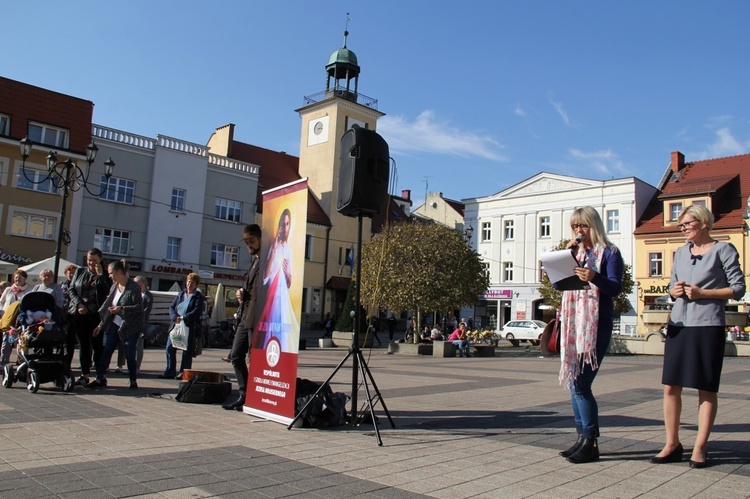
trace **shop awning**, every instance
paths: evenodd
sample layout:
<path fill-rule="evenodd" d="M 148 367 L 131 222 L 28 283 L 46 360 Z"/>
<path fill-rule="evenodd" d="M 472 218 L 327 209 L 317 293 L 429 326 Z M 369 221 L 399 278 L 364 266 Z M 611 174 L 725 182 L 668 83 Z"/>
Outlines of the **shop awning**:
<path fill-rule="evenodd" d="M 351 280 L 352 279 L 348 277 L 332 276 L 326 284 L 326 288 L 328 289 L 346 291 L 348 290 Z"/>

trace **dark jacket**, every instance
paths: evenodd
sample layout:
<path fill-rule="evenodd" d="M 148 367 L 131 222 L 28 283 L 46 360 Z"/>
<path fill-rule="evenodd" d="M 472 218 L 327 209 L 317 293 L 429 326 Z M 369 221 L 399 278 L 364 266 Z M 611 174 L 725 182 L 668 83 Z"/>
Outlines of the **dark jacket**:
<path fill-rule="evenodd" d="M 142 293 L 143 318 L 144 324 L 144 331 L 147 329 L 150 321 L 150 313 L 152 309 L 153 305 L 153 296 L 148 289 L 144 292 L 146 293 Z"/>
<path fill-rule="evenodd" d="M 117 303 L 113 303 L 114 297 L 117 290 L 117 283 L 113 284 L 108 296 L 98 311 L 101 318 L 100 327 L 102 332 L 106 333 L 116 316 L 107 309 L 111 306 L 120 306 L 124 309 L 118 314 L 123 320 L 118 332 L 120 339 L 124 340 L 135 334 L 141 334 L 144 328 L 143 317 L 143 310 L 140 286 L 132 280 L 128 279 L 124 290 Z"/>
<path fill-rule="evenodd" d="M 69 287 L 69 294 L 70 300 L 68 312 L 73 315 L 79 315 L 77 311 L 79 304 L 83 304 L 87 309 L 89 314 L 96 314 L 106 298 L 112 285 L 112 281 L 106 273 L 97 277 L 87 268 L 83 267 L 79 267 L 75 273 Z"/>
<path fill-rule="evenodd" d="M 243 300 L 240 315 L 240 326 L 249 329 L 253 329 L 255 325 L 255 311 L 260 280 L 257 278 L 259 273 L 260 263 L 258 258 L 254 257 L 253 263 L 250 266 L 246 280 L 243 287 Z"/>
<path fill-rule="evenodd" d="M 204 297 L 200 291 L 196 289 L 191 296 L 185 314 L 181 317 L 185 324 L 190 330 L 191 335 L 196 331 L 200 331 L 200 321 L 204 307 Z M 174 325 L 175 319 L 180 316 L 177 312 L 177 307 L 186 297 L 186 291 L 182 290 L 169 307 L 171 320 L 170 331 Z"/>

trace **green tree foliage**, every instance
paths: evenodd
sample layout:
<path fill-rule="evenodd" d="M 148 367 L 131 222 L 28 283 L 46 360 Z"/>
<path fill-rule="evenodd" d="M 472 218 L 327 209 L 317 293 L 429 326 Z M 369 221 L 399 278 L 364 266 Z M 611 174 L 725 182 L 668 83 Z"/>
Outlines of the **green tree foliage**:
<path fill-rule="evenodd" d="M 356 292 L 356 284 L 353 278 L 350 283 L 344 303 L 342 308 L 342 312 L 335 326 L 335 330 L 341 332 L 354 332 L 354 318 L 351 317 L 351 312 L 355 310 Z M 360 333 L 364 334 L 367 329 L 367 320 L 366 313 L 362 310 L 360 317 Z"/>
<path fill-rule="evenodd" d="M 402 311 L 406 309 L 415 313 L 439 310 L 453 310 L 475 302 L 478 295 L 485 292 L 489 285 L 489 280 L 478 254 L 468 247 L 461 234 L 442 225 L 417 222 L 403 222 L 390 225 L 362 248 L 362 281 L 361 302 L 372 314 L 378 310 L 386 309 Z"/>
<path fill-rule="evenodd" d="M 629 312 L 632 308 L 627 296 L 633 291 L 634 283 L 632 276 L 632 265 L 625 263 L 624 266 L 621 293 L 614 299 L 614 310 L 616 314 L 623 314 Z M 538 292 L 545 300 L 545 304 L 552 306 L 559 310 L 562 299 L 562 292 L 553 288 L 546 273 L 544 273 Z M 561 250 L 566 248 L 569 240 L 564 240 L 552 250 Z"/>

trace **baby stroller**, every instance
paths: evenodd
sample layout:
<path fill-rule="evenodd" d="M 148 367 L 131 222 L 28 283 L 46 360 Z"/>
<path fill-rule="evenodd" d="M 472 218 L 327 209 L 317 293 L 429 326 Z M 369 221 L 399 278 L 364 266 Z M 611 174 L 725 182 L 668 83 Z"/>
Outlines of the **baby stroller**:
<path fill-rule="evenodd" d="M 66 339 L 59 310 L 52 295 L 42 291 L 27 293 L 21 300 L 11 340 L 18 344 L 18 358 L 17 365 L 9 364 L 5 366 L 3 386 L 10 389 L 16 381 L 27 383 L 28 392 L 36 393 L 41 383 L 54 382 L 66 392 L 73 391 L 73 381 L 66 369 Z"/>

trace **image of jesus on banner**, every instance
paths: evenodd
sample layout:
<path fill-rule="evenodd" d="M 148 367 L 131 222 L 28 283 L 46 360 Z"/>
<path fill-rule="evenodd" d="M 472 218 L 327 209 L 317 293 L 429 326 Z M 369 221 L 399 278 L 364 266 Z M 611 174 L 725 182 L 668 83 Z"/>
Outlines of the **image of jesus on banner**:
<path fill-rule="evenodd" d="M 292 250 L 289 239 L 292 227 L 292 213 L 287 207 L 281 214 L 273 241 L 268 252 L 263 279 L 263 284 L 266 288 L 266 301 L 258 321 L 258 334 L 254 334 L 255 348 L 265 349 L 270 339 L 275 337 L 279 341 L 282 352 L 296 353 L 298 349 L 297 331 L 299 327 L 293 306 L 290 291 L 292 283 Z"/>

